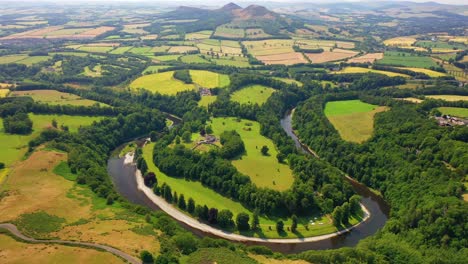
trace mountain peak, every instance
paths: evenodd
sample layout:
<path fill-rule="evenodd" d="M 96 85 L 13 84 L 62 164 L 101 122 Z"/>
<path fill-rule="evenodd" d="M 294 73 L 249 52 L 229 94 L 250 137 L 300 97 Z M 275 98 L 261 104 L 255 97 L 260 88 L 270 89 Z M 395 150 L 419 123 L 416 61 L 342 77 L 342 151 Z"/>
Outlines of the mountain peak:
<path fill-rule="evenodd" d="M 220 10 L 225 11 L 231 11 L 239 9 L 243 9 L 240 6 L 232 2 L 229 3 L 225 5 L 221 8 L 220 9 Z"/>

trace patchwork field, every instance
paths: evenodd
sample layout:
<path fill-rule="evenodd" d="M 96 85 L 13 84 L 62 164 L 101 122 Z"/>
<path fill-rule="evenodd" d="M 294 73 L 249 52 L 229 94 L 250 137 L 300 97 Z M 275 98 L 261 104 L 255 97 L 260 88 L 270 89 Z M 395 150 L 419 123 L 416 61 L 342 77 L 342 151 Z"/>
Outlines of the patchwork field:
<path fill-rule="evenodd" d="M 210 61 L 202 57 L 206 55 L 193 54 L 189 55 L 187 55 L 180 57 L 180 61 L 184 63 L 191 64 L 207 64 L 211 63 Z"/>
<path fill-rule="evenodd" d="M 304 63 L 308 63 L 308 62 L 304 57 L 302 53 L 298 52 L 289 52 L 291 53 L 276 54 L 272 55 L 256 56 L 257 59 L 268 65 L 273 64 L 291 65 L 295 64 Z"/>
<path fill-rule="evenodd" d="M 242 51 L 239 42 L 235 41 L 227 40 L 205 39 L 195 45 L 200 49 L 200 53 L 206 55 L 214 55 L 222 57 L 238 57 L 242 55 Z"/>
<path fill-rule="evenodd" d="M 369 53 L 358 57 L 352 58 L 347 61 L 349 63 L 373 63 L 377 60 L 382 59 L 384 54 L 382 53 Z"/>
<path fill-rule="evenodd" d="M 101 106 L 108 106 L 108 105 L 91 100 L 85 99 L 73 94 L 61 92 L 54 90 L 32 90 L 28 91 L 15 91 L 10 93 L 10 96 L 24 96 L 31 97 L 35 102 L 45 103 L 53 105 L 64 105 L 89 106 L 97 104 Z"/>
<path fill-rule="evenodd" d="M 214 36 L 237 39 L 237 38 L 241 38 L 245 37 L 245 33 L 244 29 L 240 28 L 236 28 L 232 25 L 226 24 L 227 25 L 222 25 L 217 27 L 215 32 L 214 35 Z"/>
<path fill-rule="evenodd" d="M 467 108 L 449 107 L 441 107 L 437 108 L 442 114 L 447 115 L 459 117 L 464 118 L 468 118 L 468 110 Z"/>
<path fill-rule="evenodd" d="M 198 48 L 191 46 L 173 46 L 169 48 L 168 52 L 171 53 L 185 53 L 189 52 L 198 51 Z"/>
<path fill-rule="evenodd" d="M 186 34 L 185 37 L 186 40 L 196 40 L 205 39 L 209 39 L 213 32 L 214 31 L 208 30 L 204 30 L 206 31 L 200 31 Z"/>
<path fill-rule="evenodd" d="M 170 71 L 168 72 L 159 73 L 153 74 L 145 75 L 135 80 L 130 84 L 130 88 L 134 90 L 140 88 L 148 90 L 152 92 L 157 92 L 161 94 L 174 95 L 178 93 L 178 92 L 187 91 L 195 89 L 195 85 L 191 84 L 186 84 L 183 82 L 174 78 L 173 77 L 174 71 Z"/>
<path fill-rule="evenodd" d="M 422 68 L 437 67 L 437 64 L 430 57 L 413 55 L 411 53 L 387 51 L 384 55 L 383 59 L 377 61 L 378 64 L 382 64 L 386 65 L 397 66 L 409 67 Z"/>
<path fill-rule="evenodd" d="M 195 83 L 205 88 L 214 88 L 218 87 L 220 88 L 228 86 L 230 84 L 230 80 L 228 75 L 207 71 L 199 70 L 190 70 L 190 74 L 193 81 Z"/>
<path fill-rule="evenodd" d="M 268 99 L 275 91 L 273 88 L 268 87 L 260 85 L 251 85 L 234 92 L 231 96 L 231 100 L 232 100 L 241 104 L 254 104 L 263 105 Z"/>
<path fill-rule="evenodd" d="M 300 82 L 293 79 L 286 78 L 274 77 L 274 79 L 284 82 L 288 84 L 294 84 L 300 87 L 303 86 L 303 83 Z"/>
<path fill-rule="evenodd" d="M 377 70 L 368 68 L 356 67 L 347 67 L 343 69 L 334 73 L 338 74 L 342 74 L 357 73 L 376 73 L 386 75 L 390 77 L 400 76 L 401 77 L 410 78 L 410 76 L 405 74 L 397 73 L 386 71 Z"/>
<path fill-rule="evenodd" d="M 4 162 L 8 166 L 21 159 L 21 158 L 26 152 L 28 148 L 28 142 L 39 135 L 43 129 L 52 127 L 51 123 L 54 118 L 57 121 L 59 128 L 62 124 L 68 126 L 71 132 L 76 132 L 80 126 L 85 126 L 89 125 L 93 122 L 102 119 L 101 117 L 70 116 L 66 115 L 38 115 L 30 114 L 30 117 L 33 123 L 33 132 L 29 135 L 18 135 L 6 134 L 3 129 L 3 122 L 0 117 L 0 144 L 2 147 L 2 151 L 0 151 L 0 162 Z"/>
<path fill-rule="evenodd" d="M 278 153 L 272 141 L 260 134 L 260 123 L 247 120 L 240 120 L 240 122 L 234 118 L 215 118 L 210 121 L 214 134 L 218 136 L 223 132 L 234 130 L 239 133 L 245 145 L 246 153 L 240 158 L 232 161 L 233 165 L 242 173 L 249 176 L 254 183 L 260 187 L 265 187 L 277 190 L 285 190 L 291 187 L 293 180 L 292 172 L 287 164 L 279 164 L 276 158 Z M 269 149 L 269 156 L 262 155 L 260 149 L 266 145 Z"/>
<path fill-rule="evenodd" d="M 307 49 L 322 48 L 325 50 L 329 50 L 332 48 L 336 48 L 351 49 L 355 47 L 355 44 L 352 42 L 341 41 L 323 40 L 296 40 L 294 44 L 297 45 L 302 48 Z"/>
<path fill-rule="evenodd" d="M 259 56 L 273 55 L 290 53 L 294 53 L 294 48 L 293 50 L 294 40 L 274 39 L 269 40 L 253 41 L 246 41 L 242 42 L 242 43 L 250 54 L 256 57 Z"/>
<path fill-rule="evenodd" d="M 249 67 L 251 66 L 249 63 L 248 59 L 243 57 L 233 57 L 226 59 L 222 58 L 218 59 L 211 59 L 211 61 L 215 63 L 217 65 L 227 66 L 245 68 L 245 67 Z"/>
<path fill-rule="evenodd" d="M 433 99 L 438 99 L 448 101 L 468 101 L 468 96 L 454 95 L 426 95 L 425 97 Z"/>
<path fill-rule="evenodd" d="M 311 63 L 323 63 L 337 61 L 343 60 L 354 56 L 358 54 L 358 52 L 349 50 L 339 49 L 333 49 L 333 51 L 325 51 L 321 53 L 306 53 L 305 55 L 310 59 Z"/>
<path fill-rule="evenodd" d="M 9 36 L 1 38 L 6 40 L 11 39 L 32 39 L 36 38 L 59 39 L 87 39 L 94 38 L 107 32 L 116 29 L 113 27 L 103 26 L 99 27 L 87 28 L 65 28 L 62 26 L 52 26 L 39 29 L 35 29 L 19 33 L 13 34 Z"/>
<path fill-rule="evenodd" d="M 393 38 L 385 40 L 384 43 L 387 46 L 408 47 L 412 46 L 417 40 L 413 37 L 395 37 L 397 38 Z"/>
<path fill-rule="evenodd" d="M 23 54 L 19 54 L 17 55 L 13 55 L 1 56 L 0 59 L 0 64 L 7 64 L 12 63 L 23 64 L 28 66 L 45 61 L 46 61 L 52 57 L 48 56 L 30 56 Z"/>
<path fill-rule="evenodd" d="M 371 137 L 373 133 L 374 115 L 380 112 L 386 111 L 389 108 L 372 105 L 356 100 L 348 100 L 346 101 L 336 101 L 327 103 L 324 110 L 325 114 L 343 139 L 344 140 L 357 143 L 362 143 Z"/>

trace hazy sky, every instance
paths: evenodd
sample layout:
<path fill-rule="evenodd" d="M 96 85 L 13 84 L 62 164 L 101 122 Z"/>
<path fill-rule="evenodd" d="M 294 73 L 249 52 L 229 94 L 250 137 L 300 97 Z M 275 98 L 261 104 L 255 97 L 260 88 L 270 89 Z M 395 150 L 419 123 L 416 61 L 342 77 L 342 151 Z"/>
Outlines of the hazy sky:
<path fill-rule="evenodd" d="M 246 2 L 249 3 L 275 2 L 292 3 L 303 3 L 307 2 L 314 3 L 346 2 L 377 2 L 374 0 L 309 0 L 236 0 L 232 1 L 228 0 L 175 0 L 171 1 L 157 0 L 77 0 L 73 1 L 67 0 L 15 0 L 14 2 L 52 2 L 65 3 L 88 2 L 131 2 L 135 3 L 140 2 L 153 2 L 151 3 L 163 2 L 167 4 L 186 3 L 190 3 L 193 5 L 201 5 L 206 4 L 220 6 L 226 3 L 231 2 L 239 3 L 241 4 Z M 412 2 L 426 2 L 431 1 L 446 4 L 453 4 L 464 5 L 468 4 L 468 0 L 409 0 Z M 407 0 L 382 0 L 387 2 L 396 1 L 409 1 Z M 0 2 L 13 2 L 12 0 L 0 0 Z"/>

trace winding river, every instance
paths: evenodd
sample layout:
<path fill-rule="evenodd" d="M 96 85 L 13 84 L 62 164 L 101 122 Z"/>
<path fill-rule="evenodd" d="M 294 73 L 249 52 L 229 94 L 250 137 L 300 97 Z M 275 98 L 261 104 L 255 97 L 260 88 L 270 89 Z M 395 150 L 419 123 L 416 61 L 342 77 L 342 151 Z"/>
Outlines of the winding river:
<path fill-rule="evenodd" d="M 355 227 L 350 231 L 346 233 L 312 242 L 300 241 L 296 243 L 276 243 L 268 241 L 245 241 L 241 243 L 249 245 L 263 245 L 268 247 L 275 251 L 286 253 L 296 253 L 307 250 L 313 250 L 334 249 L 349 246 L 354 246 L 362 239 L 373 234 L 379 229 L 383 227 L 389 215 L 389 206 L 381 197 L 376 195 L 365 186 L 357 182 L 350 178 L 347 178 L 356 192 L 363 197 L 361 202 L 371 215 L 365 221 Z M 133 203 L 148 207 L 154 210 L 160 210 L 160 208 L 144 193 L 139 189 L 135 175 L 135 167 L 130 165 L 125 164 L 125 157 L 123 158 L 111 158 L 108 162 L 108 171 L 116 188 L 119 193 Z M 316 156 L 314 152 L 301 143 L 292 130 L 292 114 L 290 113 L 281 120 L 281 125 L 290 137 L 295 141 L 296 145 L 302 152 Z M 197 235 L 216 237 L 215 235 L 192 227 L 182 222 L 179 222 L 183 227 Z"/>

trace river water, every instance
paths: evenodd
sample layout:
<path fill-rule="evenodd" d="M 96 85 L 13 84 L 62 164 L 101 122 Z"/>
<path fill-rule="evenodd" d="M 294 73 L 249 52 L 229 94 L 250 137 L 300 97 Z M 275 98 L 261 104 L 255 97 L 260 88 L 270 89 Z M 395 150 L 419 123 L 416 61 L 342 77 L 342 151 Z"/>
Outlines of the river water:
<path fill-rule="evenodd" d="M 260 242 L 246 242 L 247 245 L 261 245 L 269 247 L 273 250 L 288 254 L 301 252 L 307 250 L 315 250 L 334 249 L 347 246 L 349 247 L 354 246 L 362 239 L 373 234 L 379 229 L 383 227 L 388 218 L 389 212 L 389 206 L 380 196 L 376 195 L 365 186 L 351 179 L 347 179 L 351 184 L 356 192 L 363 197 L 361 203 L 366 207 L 370 214 L 368 219 L 347 233 L 331 238 L 315 242 L 309 242 L 293 244 L 288 244 Z M 135 177 L 135 166 L 124 165 L 124 158 L 111 158 L 108 162 L 108 172 L 111 177 L 115 187 L 120 194 L 131 202 L 139 205 L 146 206 L 154 210 L 160 209 L 138 189 Z M 285 118 L 281 120 L 281 125 L 290 137 L 294 140 L 296 145 L 303 153 L 312 154 L 306 147 L 302 145 L 292 129 L 292 115 L 288 114 Z M 212 236 L 211 234 L 195 229 L 182 223 L 183 227 L 199 236 Z"/>

